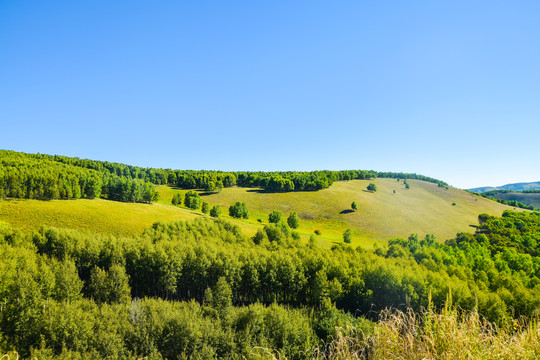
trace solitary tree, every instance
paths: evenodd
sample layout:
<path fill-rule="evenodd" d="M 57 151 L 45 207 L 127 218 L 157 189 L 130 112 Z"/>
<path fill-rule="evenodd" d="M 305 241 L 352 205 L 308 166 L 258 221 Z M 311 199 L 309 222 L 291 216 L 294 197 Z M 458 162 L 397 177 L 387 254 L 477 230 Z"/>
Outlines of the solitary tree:
<path fill-rule="evenodd" d="M 201 199 L 199 195 L 199 194 L 194 191 L 189 191 L 185 194 L 185 198 L 184 202 L 185 206 L 191 209 L 195 210 L 199 208 L 201 204 Z"/>
<path fill-rule="evenodd" d="M 235 204 L 230 206 L 229 209 L 229 214 L 231 217 L 248 219 L 249 217 L 249 212 L 245 203 L 236 202 Z"/>
<path fill-rule="evenodd" d="M 182 195 L 180 193 L 176 193 L 173 197 L 172 200 L 172 204 L 176 206 L 177 206 L 181 205 L 182 201 Z"/>
<path fill-rule="evenodd" d="M 296 212 L 292 212 L 287 219 L 287 222 L 291 229 L 297 229 L 299 226 L 299 218 Z"/>
<path fill-rule="evenodd" d="M 221 209 L 219 205 L 214 205 L 210 211 L 210 216 L 213 217 L 217 218 L 219 217 L 221 213 Z"/>
<path fill-rule="evenodd" d="M 351 205 L 352 210 L 356 211 L 357 210 L 358 210 L 357 204 L 354 200 Z"/>
<path fill-rule="evenodd" d="M 377 188 L 375 184 L 374 183 L 370 183 L 367 188 L 368 191 L 375 192 L 377 191 Z"/>
<path fill-rule="evenodd" d="M 350 229 L 348 229 L 344 231 L 343 236 L 344 242 L 350 244 L 351 242 L 352 237 L 352 233 Z"/>
<path fill-rule="evenodd" d="M 273 211 L 273 212 L 269 214 L 269 222 L 272 223 L 279 223 L 282 219 L 282 214 L 280 211 L 276 210 Z"/>
<path fill-rule="evenodd" d="M 204 214 L 208 214 L 210 210 L 210 206 L 208 202 L 202 202 L 202 206 L 201 210 Z"/>

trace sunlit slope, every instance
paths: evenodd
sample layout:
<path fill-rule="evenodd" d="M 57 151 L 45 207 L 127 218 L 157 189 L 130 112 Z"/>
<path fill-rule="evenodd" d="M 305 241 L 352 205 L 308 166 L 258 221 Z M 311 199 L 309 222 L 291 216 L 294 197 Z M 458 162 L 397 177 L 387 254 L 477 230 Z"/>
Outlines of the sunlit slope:
<path fill-rule="evenodd" d="M 159 204 L 144 204 L 124 203 L 99 199 L 89 200 L 81 199 L 79 200 L 57 200 L 53 201 L 23 200 L 0 201 L 0 220 L 10 223 L 14 228 L 35 230 L 43 226 L 50 226 L 86 230 L 107 234 L 120 235 L 130 235 L 139 233 L 157 221 L 168 221 L 193 219 L 199 215 L 190 211 Z"/>
<path fill-rule="evenodd" d="M 328 246 L 334 242 L 342 242 L 342 232 L 348 228 L 353 229 L 352 245 L 372 246 L 375 240 L 386 241 L 393 237 L 405 237 L 412 233 L 417 233 L 421 236 L 432 232 L 440 241 L 453 237 L 458 231 L 472 232 L 470 225 L 477 224 L 477 216 L 481 213 L 499 215 L 509 207 L 464 191 L 451 188 L 447 190 L 440 188 L 435 184 L 419 181 L 409 180 L 410 189 L 405 189 L 404 184 L 393 179 L 378 179 L 374 180 L 358 180 L 334 183 L 330 188 L 315 192 L 265 193 L 258 189 L 240 188 L 228 188 L 217 194 L 202 195 L 202 199 L 213 205 L 222 205 L 224 218 L 240 226 L 246 235 L 253 235 L 257 229 L 268 222 L 268 214 L 275 209 L 282 211 L 286 217 L 292 211 L 296 211 L 302 219 L 299 232 L 305 242 L 316 229 L 322 233 L 317 238 L 321 245 Z M 161 198 L 157 204 L 144 204 L 124 203 L 99 199 L 89 200 L 62 200 L 54 201 L 20 200 L 0 201 L 0 220 L 10 223 L 14 228 L 36 230 L 43 226 L 63 227 L 116 235 L 131 235 L 140 233 L 157 221 L 189 220 L 204 215 L 200 212 L 170 205 L 173 194 L 177 192 L 185 193 L 185 190 L 176 190 L 166 186 L 158 186 Z M 246 202 L 252 216 L 248 220 L 239 220 L 228 218 L 227 207 L 237 201 Z M 374 193 L 365 191 L 370 182 L 375 182 L 379 190 Z M 358 212 L 349 211 L 352 200 L 358 203 Z"/>
<path fill-rule="evenodd" d="M 160 221 L 168 222 L 182 220 L 190 220 L 200 216 L 205 216 L 201 212 L 170 205 L 152 204 L 125 203 L 100 199 L 89 200 L 85 199 L 77 200 L 59 200 L 51 201 L 29 200 L 16 200 L 0 201 L 0 220 L 8 223 L 16 229 L 25 230 L 38 230 L 41 226 L 50 227 L 68 228 L 106 234 L 125 236 L 140 234 L 155 222 Z M 261 225 L 234 219 L 227 219 L 231 222 L 239 226 L 246 235 L 252 236 Z"/>
<path fill-rule="evenodd" d="M 447 190 L 439 187 L 435 184 L 422 181 L 408 180 L 411 189 L 406 189 L 404 184 L 393 179 L 377 179 L 375 180 L 356 180 L 345 182 L 335 182 L 330 188 L 314 192 L 267 193 L 254 189 L 233 187 L 225 189 L 219 193 L 203 195 L 203 200 L 213 204 L 218 204 L 225 208 L 237 201 L 245 202 L 252 213 L 250 221 L 255 222 L 258 217 L 266 223 L 270 212 L 274 210 L 281 210 L 286 216 L 292 211 L 296 211 L 303 220 L 300 233 L 307 234 L 317 229 L 323 231 L 322 239 L 339 240 L 342 232 L 347 228 L 353 229 L 355 237 L 353 243 L 365 244 L 370 240 L 387 240 L 393 237 L 405 237 L 412 233 L 418 233 L 421 237 L 427 233 L 433 233 L 439 241 L 453 237 L 458 232 L 471 232 L 475 230 L 469 226 L 477 224 L 477 217 L 481 212 L 500 216 L 504 210 L 512 208 L 464 191 L 452 188 Z M 159 187 L 163 203 L 169 203 L 175 190 L 165 187 Z M 373 181 L 379 189 L 373 193 L 366 191 L 366 186 Z M 357 202 L 359 209 L 355 212 L 349 211 L 353 200 Z"/>

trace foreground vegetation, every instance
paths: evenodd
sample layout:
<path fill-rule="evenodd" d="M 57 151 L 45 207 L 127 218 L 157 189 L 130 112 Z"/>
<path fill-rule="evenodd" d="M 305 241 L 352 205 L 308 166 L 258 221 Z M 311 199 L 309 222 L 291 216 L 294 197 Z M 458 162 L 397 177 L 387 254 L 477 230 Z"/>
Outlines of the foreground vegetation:
<path fill-rule="evenodd" d="M 271 355 L 301 360 L 319 349 L 321 358 L 349 344 L 353 335 L 361 347 L 367 336 L 381 336 L 381 341 L 396 341 L 407 332 L 385 333 L 385 320 L 374 326 L 381 312 L 388 308 L 404 310 L 406 315 L 400 315 L 414 331 L 409 339 L 411 349 L 418 352 L 430 343 L 422 334 L 433 328 L 424 319 L 414 326 L 409 323 L 426 309 L 450 309 L 449 293 L 453 304 L 482 323 L 484 318 L 498 328 L 492 336 L 533 336 L 514 327 L 521 319 L 534 317 L 540 305 L 540 261 L 536 250 L 540 235 L 540 214 L 507 212 L 502 217 L 480 216 L 476 234 L 461 234 L 443 244 L 435 242 L 432 236 L 395 239 L 386 247 L 368 250 L 341 244 L 329 249 L 319 247 L 315 236 L 307 246 L 296 240 L 291 229 L 282 221 L 267 225 L 251 238 L 245 236 L 238 228 L 224 221 L 203 218 L 188 222 L 156 223 L 139 236 L 119 238 L 64 229 L 46 228 L 32 232 L 15 231 L 6 223 L 0 229 L 0 271 L 3 275 L 0 284 L 0 349 L 5 352 L 15 348 L 23 357 L 103 358 L 258 358 Z M 465 330 L 469 317 L 442 312 L 440 328 L 450 321 L 443 316 L 456 316 L 456 330 Z M 361 351 L 376 352 L 374 340 L 369 340 L 370 347 Z M 395 348 L 381 354 L 396 354 L 404 349 Z M 331 341 L 341 337 L 341 346 Z"/>

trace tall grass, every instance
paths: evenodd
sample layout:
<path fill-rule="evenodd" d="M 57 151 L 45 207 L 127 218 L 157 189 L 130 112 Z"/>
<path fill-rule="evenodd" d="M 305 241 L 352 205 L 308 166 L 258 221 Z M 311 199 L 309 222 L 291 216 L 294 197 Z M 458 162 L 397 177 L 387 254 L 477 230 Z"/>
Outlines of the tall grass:
<path fill-rule="evenodd" d="M 382 312 L 379 322 L 372 334 L 366 334 L 356 328 L 350 327 L 336 329 L 338 334 L 325 346 L 315 349 L 311 355 L 306 354 L 306 359 L 333 360 L 370 360 L 389 359 L 426 360 L 430 359 L 445 360 L 478 359 L 484 360 L 497 359 L 540 359 L 540 323 L 536 317 L 524 318 L 510 322 L 500 327 L 482 318 L 477 311 L 462 311 L 452 306 L 450 296 L 445 307 L 438 312 L 431 306 L 421 312 L 389 310 Z M 286 360 L 282 354 L 267 352 L 265 359 Z"/>
<path fill-rule="evenodd" d="M 445 307 L 436 313 L 431 305 L 421 313 L 386 310 L 381 314 L 381 318 L 373 334 L 365 335 L 352 328 L 339 329 L 336 337 L 324 349 L 316 351 L 314 358 L 329 360 L 348 359 L 439 359 L 443 360 L 476 359 L 540 359 L 540 324 L 537 318 L 523 318 L 499 327 L 482 318 L 477 311 L 461 311 L 453 307 L 450 298 Z"/>

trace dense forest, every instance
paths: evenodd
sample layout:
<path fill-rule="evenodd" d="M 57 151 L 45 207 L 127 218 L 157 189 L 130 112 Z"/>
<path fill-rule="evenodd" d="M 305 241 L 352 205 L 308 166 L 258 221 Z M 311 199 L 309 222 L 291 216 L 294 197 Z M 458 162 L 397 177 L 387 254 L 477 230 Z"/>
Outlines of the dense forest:
<path fill-rule="evenodd" d="M 36 232 L 15 231 L 7 225 L 0 226 L 1 272 L 0 351 L 16 349 L 24 356 L 78 358 L 99 357 L 117 359 L 138 357 L 159 358 L 258 358 L 256 352 L 271 348 L 290 359 L 301 359 L 336 334 L 336 327 L 353 327 L 369 333 L 382 310 L 387 308 L 419 310 L 431 306 L 442 308 L 450 295 L 454 304 L 463 310 L 474 310 L 502 328 L 521 316 L 532 316 L 540 306 L 540 262 L 537 245 L 540 240 L 540 213 L 507 212 L 500 218 L 481 214 L 475 235 L 463 233 L 441 244 L 429 235 L 422 239 L 413 234 L 407 239 L 392 239 L 387 246 L 369 250 L 336 243 L 331 249 L 319 248 L 315 234 L 307 245 L 300 243 L 286 223 L 268 224 L 252 238 L 245 237 L 237 227 L 218 219 L 202 218 L 191 222 L 157 223 L 135 238 L 119 238 L 64 229 L 44 228 Z"/>
<path fill-rule="evenodd" d="M 415 179 L 432 182 L 447 187 L 446 183 L 423 175 L 359 170 L 295 172 L 291 171 L 279 172 L 238 172 L 179 170 L 144 168 L 122 164 L 54 155 L 20 153 L 12 151 L 0 150 L 0 198 L 20 198 L 48 200 L 53 199 L 70 199 L 103 197 L 113 200 L 131 202 L 152 202 L 156 200 L 157 194 L 153 185 L 167 185 L 184 189 L 197 189 L 213 192 L 230 186 L 257 187 L 269 192 L 314 191 L 327 188 L 337 181 L 383 177 L 406 179 Z"/>

